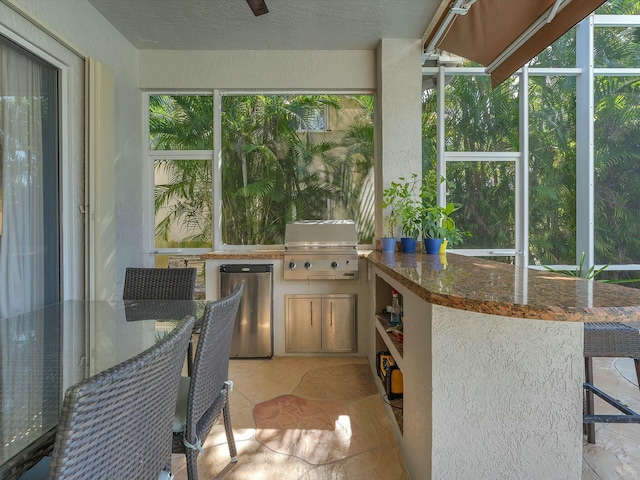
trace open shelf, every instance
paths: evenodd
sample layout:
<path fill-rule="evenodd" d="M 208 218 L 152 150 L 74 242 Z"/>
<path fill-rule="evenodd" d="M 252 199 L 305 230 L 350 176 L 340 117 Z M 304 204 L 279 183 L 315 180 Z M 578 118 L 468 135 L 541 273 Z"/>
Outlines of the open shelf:
<path fill-rule="evenodd" d="M 374 318 L 376 333 L 375 347 L 377 352 L 384 351 L 388 351 L 393 358 L 398 368 L 402 371 L 404 370 L 403 359 L 403 346 L 393 334 L 385 332 L 391 325 L 390 321 L 383 313 L 387 305 L 391 305 L 392 295 L 392 287 L 380 277 L 376 277 L 376 286 L 375 309 L 377 313 Z M 403 397 L 391 400 L 387 396 L 385 386 L 382 379 L 376 375 L 376 384 L 382 398 L 385 409 L 390 419 L 395 419 L 395 422 L 391 422 L 398 438 L 402 438 L 403 434 Z"/>
<path fill-rule="evenodd" d="M 395 336 L 386 332 L 386 329 L 390 327 L 390 322 L 386 318 L 381 315 L 376 315 L 376 327 L 380 335 L 391 354 L 397 361 L 399 368 L 403 369 L 401 365 L 403 354 L 403 344 L 399 342 Z"/>
<path fill-rule="evenodd" d="M 387 398 L 384 385 L 380 377 L 376 376 L 376 383 L 382 397 L 383 402 L 385 410 L 387 410 L 390 417 L 395 418 L 395 425 L 398 429 L 401 438 L 403 434 L 403 398 L 398 398 L 390 400 Z"/>

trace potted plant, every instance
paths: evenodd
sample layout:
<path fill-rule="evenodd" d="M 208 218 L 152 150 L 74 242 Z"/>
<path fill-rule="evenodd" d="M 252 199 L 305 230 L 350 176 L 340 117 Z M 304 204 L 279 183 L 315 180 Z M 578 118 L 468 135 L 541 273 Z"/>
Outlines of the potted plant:
<path fill-rule="evenodd" d="M 444 232 L 441 226 L 441 222 L 443 215 L 443 207 L 437 206 L 425 206 L 422 218 L 422 230 L 424 238 L 424 248 L 426 253 L 429 254 L 439 253 L 440 247 L 443 240 Z"/>
<path fill-rule="evenodd" d="M 390 211 L 385 215 L 383 222 L 384 224 L 385 236 L 381 238 L 382 251 L 387 253 L 390 252 L 394 252 L 396 247 L 397 239 L 394 235 L 394 231 L 399 219 L 399 215 L 395 207 L 391 207 Z"/>
<path fill-rule="evenodd" d="M 392 182 L 391 186 L 383 191 L 383 200 L 381 204 L 382 210 L 389 208 L 383 218 L 384 236 L 380 239 L 383 253 L 395 252 L 395 249 L 397 240 L 394 232 L 400 218 L 396 203 L 397 203 L 398 188 L 396 183 Z"/>
<path fill-rule="evenodd" d="M 402 239 L 401 237 L 402 251 L 408 253 L 414 253 L 416 249 L 416 242 L 420 235 L 421 225 L 421 202 L 419 192 L 419 186 L 422 179 L 416 174 L 412 174 L 411 179 L 407 180 L 403 177 L 399 177 L 398 182 L 392 182 L 390 186 L 383 191 L 383 199 L 382 208 L 391 207 L 391 213 L 397 215 L 396 222 L 401 222 Z M 388 215 L 385 219 L 385 229 L 387 229 L 387 223 L 392 220 Z"/>
<path fill-rule="evenodd" d="M 441 246 L 445 241 L 445 249 L 447 244 L 452 245 L 462 242 L 465 236 L 471 236 L 470 232 L 460 230 L 451 215 L 462 206 L 459 204 L 449 202 L 443 207 L 436 204 L 436 196 L 435 189 L 428 189 L 428 179 L 426 178 L 422 185 L 421 195 L 422 201 L 422 229 L 424 237 L 424 244 L 426 253 L 435 254 L 440 253 Z"/>
<path fill-rule="evenodd" d="M 401 210 L 402 228 L 402 234 L 401 241 L 402 251 L 406 253 L 414 253 L 416 250 L 417 240 L 420 236 L 421 228 L 421 218 L 422 214 L 420 204 L 417 202 L 413 202 L 403 205 Z"/>

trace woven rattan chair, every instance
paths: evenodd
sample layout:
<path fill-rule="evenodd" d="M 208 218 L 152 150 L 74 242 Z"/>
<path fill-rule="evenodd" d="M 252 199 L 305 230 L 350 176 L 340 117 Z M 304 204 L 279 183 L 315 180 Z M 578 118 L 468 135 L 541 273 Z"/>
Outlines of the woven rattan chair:
<path fill-rule="evenodd" d="M 147 268 L 127 267 L 125 273 L 125 279 L 123 295 L 123 300 L 193 300 L 194 296 L 196 280 L 196 268 Z"/>
<path fill-rule="evenodd" d="M 595 423 L 640 423 L 640 415 L 607 394 L 593 385 L 594 380 L 592 360 L 593 357 L 616 357 L 633 358 L 635 366 L 636 374 L 640 387 L 640 333 L 637 329 L 618 322 L 586 322 L 584 325 L 585 391 L 583 421 L 583 430 L 587 437 L 588 443 L 595 443 Z M 613 415 L 594 414 L 594 394 L 622 413 Z"/>
<path fill-rule="evenodd" d="M 123 294 L 123 300 L 194 300 L 197 268 L 155 268 L 127 267 L 125 271 L 125 278 Z M 193 338 L 189 344 L 187 358 L 187 369 L 190 377 L 192 370 L 193 348 Z"/>
<path fill-rule="evenodd" d="M 194 322 L 194 317 L 189 317 L 171 333 L 141 354 L 69 388 L 66 392 L 51 459 L 49 479 L 157 479 L 170 462 L 171 448 L 169 439 L 177 396 L 181 369 Z"/>
<path fill-rule="evenodd" d="M 237 455 L 229 411 L 229 393 L 232 384 L 228 380 L 228 370 L 231 339 L 238 309 L 244 287 L 240 283 L 230 295 L 217 301 L 208 303 L 205 308 L 201 332 L 195 356 L 193 372 L 191 377 L 182 377 L 176 413 L 174 420 L 173 453 L 182 453 L 186 455 L 188 480 L 198 480 L 197 461 L 198 453 L 204 453 L 202 446 L 214 423 L 222 412 L 231 461 L 236 463 Z"/>

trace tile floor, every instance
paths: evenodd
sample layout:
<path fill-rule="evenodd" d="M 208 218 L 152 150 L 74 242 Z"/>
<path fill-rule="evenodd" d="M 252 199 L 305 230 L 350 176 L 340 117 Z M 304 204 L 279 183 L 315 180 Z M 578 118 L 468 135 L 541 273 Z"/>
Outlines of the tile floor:
<path fill-rule="evenodd" d="M 235 384 L 230 398 L 232 421 L 239 461 L 234 465 L 230 463 L 224 430 L 220 422 L 215 425 L 204 445 L 206 455 L 199 458 L 199 479 L 248 480 L 403 480 L 408 478 L 393 431 L 385 412 L 366 359 L 358 357 L 277 357 L 270 360 L 231 360 L 230 365 L 230 378 Z M 183 456 L 173 455 L 172 468 L 176 480 L 187 480 Z"/>
<path fill-rule="evenodd" d="M 222 424 L 215 425 L 204 446 L 206 455 L 199 460 L 199 479 L 246 480 L 399 480 L 408 478 L 393 432 L 374 384 L 369 367 L 365 358 L 279 357 L 269 360 L 234 360 L 230 362 L 230 377 L 234 382 L 234 390 L 231 395 L 231 412 L 239 460 L 231 465 Z M 597 424 L 596 445 L 584 445 L 582 480 L 628 480 L 640 478 L 640 425 L 610 424 Z M 596 385 L 640 411 L 640 397 L 632 359 L 594 359 Z M 187 480 L 183 456 L 174 455 L 172 465 L 176 480 Z M 597 404 L 597 413 L 604 413 L 608 405 Z"/>

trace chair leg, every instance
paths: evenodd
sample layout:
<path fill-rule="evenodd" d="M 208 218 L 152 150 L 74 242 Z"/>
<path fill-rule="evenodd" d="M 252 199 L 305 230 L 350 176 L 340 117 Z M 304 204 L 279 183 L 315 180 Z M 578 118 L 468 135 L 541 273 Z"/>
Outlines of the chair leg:
<path fill-rule="evenodd" d="M 225 404 L 223 408 L 223 417 L 228 446 L 231 458 L 231 463 L 236 463 L 238 459 L 236 447 L 231 422 L 229 403 L 228 392 L 225 400 Z"/>
<path fill-rule="evenodd" d="M 187 476 L 188 480 L 198 480 L 198 473 L 197 462 L 199 454 L 198 450 L 188 448 L 185 453 L 186 457 Z"/>
<path fill-rule="evenodd" d="M 593 370 L 592 357 L 585 357 L 585 382 L 588 383 L 593 384 Z M 589 391 L 585 391 L 585 406 L 584 411 L 588 414 L 594 414 L 594 394 Z M 587 436 L 587 442 L 593 444 L 596 442 L 595 435 L 595 423 L 584 424 L 583 432 L 584 430 Z"/>

